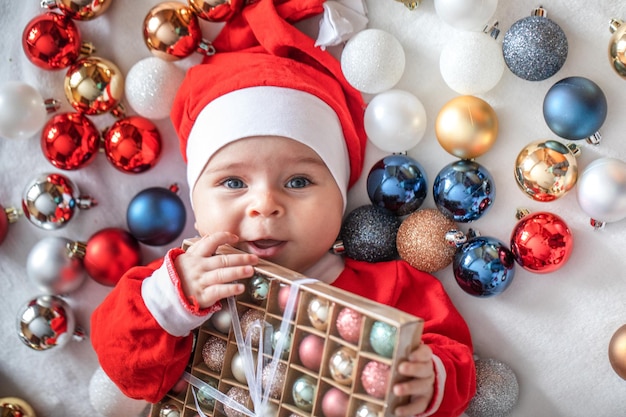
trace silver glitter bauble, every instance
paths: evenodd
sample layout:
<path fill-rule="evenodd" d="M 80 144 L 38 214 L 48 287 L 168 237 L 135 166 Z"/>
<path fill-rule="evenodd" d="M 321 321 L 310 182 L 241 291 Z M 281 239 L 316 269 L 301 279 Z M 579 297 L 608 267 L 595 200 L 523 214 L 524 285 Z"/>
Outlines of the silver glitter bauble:
<path fill-rule="evenodd" d="M 72 338 L 76 327 L 76 323 L 74 314 L 65 300 L 55 295 L 42 295 L 30 300 L 19 310 L 17 318 L 17 326 L 18 334 L 23 343 L 32 349 L 40 351 L 49 349 L 67 344 Z"/>
<path fill-rule="evenodd" d="M 87 276 L 86 271 L 83 266 L 82 259 L 73 252 L 71 248 L 72 241 L 62 237 L 45 237 L 35 244 L 29 253 L 26 264 L 26 268 L 27 274 L 39 288 L 43 292 L 56 295 L 69 293 L 79 288 L 84 282 Z"/>
<path fill-rule="evenodd" d="M 518 400 L 519 392 L 519 386 L 516 376 L 510 367 L 505 364 L 494 359 L 477 359 L 475 363 L 477 374 L 477 391 L 465 413 L 470 417 L 504 417 L 508 415 L 516 404 Z"/>
<path fill-rule="evenodd" d="M 513 24 L 504 36 L 502 47 L 505 62 L 508 67 L 516 76 L 529 81 L 539 81 L 547 79 L 559 71 L 565 62 L 568 54 L 568 43 L 566 35 L 558 24 L 543 15 L 534 15 L 519 20 Z"/>

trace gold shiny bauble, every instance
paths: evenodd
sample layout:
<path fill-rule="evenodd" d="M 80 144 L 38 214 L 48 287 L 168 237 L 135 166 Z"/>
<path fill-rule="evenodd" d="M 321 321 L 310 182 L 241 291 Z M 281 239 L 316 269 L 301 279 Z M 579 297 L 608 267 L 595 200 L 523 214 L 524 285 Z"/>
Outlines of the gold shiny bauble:
<path fill-rule="evenodd" d="M 187 57 L 197 50 L 202 40 L 202 35 L 197 16 L 193 13 L 192 9 L 184 4 L 176 2 L 162 2 L 150 10 L 144 20 L 143 31 L 144 40 L 149 50 L 156 56 L 167 61 L 174 61 Z"/>
<path fill-rule="evenodd" d="M 22 399 L 15 397 L 5 397 L 0 399 L 0 417 L 37 417 L 32 407 Z"/>
<path fill-rule="evenodd" d="M 621 378 L 626 380 L 626 324 L 620 327 L 613 335 L 609 343 L 609 347 L 608 351 L 610 363 L 613 369 Z"/>
<path fill-rule="evenodd" d="M 446 233 L 457 228 L 456 223 L 444 215 L 437 209 L 423 209 L 414 212 L 401 223 L 397 233 L 396 244 L 400 257 L 416 269 L 430 273 L 438 271 L 448 266 L 453 260 L 456 248 L 447 242 Z"/>
<path fill-rule="evenodd" d="M 626 79 L 626 24 L 618 19 L 612 19 L 610 22 L 610 30 L 612 34 L 609 44 L 609 59 L 612 67 L 617 73 L 617 74 Z"/>
<path fill-rule="evenodd" d="M 345 347 L 341 347 L 332 354 L 329 359 L 329 369 L 331 377 L 340 384 L 346 385 L 350 385 L 353 380 L 356 367 L 356 356 L 354 352 Z"/>
<path fill-rule="evenodd" d="M 100 57 L 90 56 L 78 60 L 69 68 L 65 77 L 64 87 L 67 100 L 77 111 L 89 115 L 96 115 L 108 112 L 119 106 L 124 93 L 124 76 L 117 66 L 110 61 Z"/>
<path fill-rule="evenodd" d="M 103 14 L 108 9 L 112 2 L 112 0 L 43 0 L 41 4 L 51 8 L 58 7 L 63 14 L 75 20 L 80 20 L 82 21 L 91 20 Z"/>
<path fill-rule="evenodd" d="M 439 112 L 435 122 L 435 134 L 441 146 L 449 153 L 461 159 L 473 159 L 485 153 L 493 146 L 498 134 L 498 118 L 493 108 L 486 101 L 474 96 L 467 95 L 454 98 L 445 104 Z"/>
<path fill-rule="evenodd" d="M 229 20 L 238 9 L 243 6 L 244 0 L 188 0 L 188 5 L 198 17 L 204 20 L 214 22 L 220 22 Z"/>
<path fill-rule="evenodd" d="M 330 305 L 329 301 L 317 297 L 312 299 L 308 305 L 307 310 L 309 319 L 311 323 L 316 329 L 324 331 L 326 330 L 329 321 L 330 315 Z"/>
<path fill-rule="evenodd" d="M 541 140 L 530 143 L 519 153 L 515 162 L 514 174 L 518 185 L 523 192 L 536 201 L 547 202 L 555 200 L 561 197 L 575 186 L 578 178 L 578 168 L 575 155 L 566 145 L 554 140 Z"/>

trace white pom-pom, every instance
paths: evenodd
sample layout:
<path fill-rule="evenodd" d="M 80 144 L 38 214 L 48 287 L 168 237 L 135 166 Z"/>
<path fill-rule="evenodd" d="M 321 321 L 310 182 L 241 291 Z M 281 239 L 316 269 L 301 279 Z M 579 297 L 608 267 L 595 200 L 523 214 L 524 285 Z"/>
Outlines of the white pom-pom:
<path fill-rule="evenodd" d="M 101 416 L 108 417 L 115 417 L 124 416 L 131 417 L 140 415 L 148 405 L 148 402 L 133 399 L 126 397 L 109 378 L 100 366 L 94 373 L 90 381 L 89 392 L 90 401 L 92 406 Z"/>
<path fill-rule="evenodd" d="M 501 45 L 490 36 L 482 32 L 459 32 L 442 50 L 440 57 L 440 71 L 445 82 L 450 88 L 460 94 L 468 95 L 483 94 L 496 86 L 502 77 L 505 66 Z"/>
<path fill-rule="evenodd" d="M 392 88 L 398 83 L 404 72 L 405 66 L 405 54 L 402 46 L 398 40 L 388 32 L 378 29 L 366 29 L 353 36 L 346 44 L 341 56 L 341 68 L 346 79 L 353 87 L 362 92 L 370 94 L 376 94 Z"/>
<path fill-rule="evenodd" d="M 394 89 L 377 94 L 367 106 L 364 116 L 364 126 L 370 141 L 380 149 L 387 152 L 404 152 L 414 147 L 422 138 L 425 132 L 427 121 L 426 111 L 420 100 L 410 93 L 402 90 Z"/>
<path fill-rule="evenodd" d="M 125 95 L 132 109 L 145 118 L 156 120 L 168 117 L 176 93 L 184 78 L 184 70 L 174 64 L 155 57 L 150 57 L 137 62 L 130 70 L 126 76 L 125 85 Z"/>

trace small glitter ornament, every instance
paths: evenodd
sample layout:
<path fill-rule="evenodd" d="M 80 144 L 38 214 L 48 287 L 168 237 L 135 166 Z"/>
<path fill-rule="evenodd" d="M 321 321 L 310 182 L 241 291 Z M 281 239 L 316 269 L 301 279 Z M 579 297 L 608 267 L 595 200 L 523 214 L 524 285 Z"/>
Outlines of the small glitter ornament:
<path fill-rule="evenodd" d="M 396 245 L 400 257 L 416 269 L 430 273 L 438 271 L 446 267 L 452 262 L 456 249 L 448 243 L 445 237 L 447 232 L 456 229 L 456 223 L 437 209 L 421 209 L 411 214 L 404 219 L 398 231 Z"/>
<path fill-rule="evenodd" d="M 138 174 L 146 171 L 154 167 L 160 158 L 162 147 L 162 140 L 160 132 L 154 124 L 149 120 L 140 116 L 130 116 L 119 119 L 104 131 L 103 136 L 104 152 L 107 159 L 115 168 L 122 172 L 130 174 Z"/>
<path fill-rule="evenodd" d="M 532 81 L 539 81 L 547 79 L 558 72 L 565 63 L 568 53 L 568 43 L 567 38 L 560 26 L 547 17 L 546 10 L 540 7 L 532 11 L 531 16 L 516 21 L 505 34 L 502 45 L 504 59 L 506 64 L 513 74 L 525 80 Z"/>
<path fill-rule="evenodd" d="M 250 400 L 250 396 L 248 391 L 242 388 L 238 387 L 231 387 L 226 394 L 228 397 L 242 405 L 247 407 Z M 224 406 L 224 413 L 229 417 L 246 417 L 244 414 L 228 406 Z"/>
<path fill-rule="evenodd" d="M 522 149 L 518 155 L 515 162 L 514 175 L 519 188 L 528 196 L 534 200 L 542 202 L 547 202 L 555 200 L 561 197 L 574 187 L 578 179 L 578 165 L 576 159 L 577 148 L 567 146 L 555 140 L 540 140 L 532 142 Z"/>
<path fill-rule="evenodd" d="M 40 141 L 43 154 L 49 162 L 57 168 L 65 170 L 75 170 L 85 167 L 94 160 L 100 148 L 100 133 L 94 123 L 86 116 L 80 113 L 72 112 L 54 115 L 43 127 L 40 137 Z"/>
<path fill-rule="evenodd" d="M 373 350 L 380 355 L 389 358 L 391 358 L 395 349 L 397 328 L 381 321 L 375 321 L 372 326 L 369 337 L 370 344 Z"/>
<path fill-rule="evenodd" d="M 77 208 L 88 209 L 98 204 L 95 200 L 88 196 L 79 196 L 77 186 L 66 176 L 56 173 L 44 173 L 31 180 L 25 188 L 22 199 L 22 209 L 26 218 L 36 226 L 46 230 L 54 230 L 65 226 L 74 216 Z"/>
<path fill-rule="evenodd" d="M 177 187 L 174 185 L 169 188 L 157 187 L 151 187 L 138 192 L 131 200 L 126 211 L 126 219 L 129 231 L 135 238 L 146 245 L 157 246 L 168 244 L 180 236 L 185 226 L 186 220 L 186 209 L 181 199 L 176 193 Z"/>
<path fill-rule="evenodd" d="M 468 294 L 479 297 L 489 297 L 500 294 L 508 288 L 515 276 L 515 260 L 513 255 L 503 242 L 493 237 L 474 236 L 469 238 L 466 242 L 459 247 L 453 261 L 453 271 L 457 284 Z"/>
<path fill-rule="evenodd" d="M 324 331 L 327 327 L 330 316 L 330 302 L 320 298 L 316 297 L 311 299 L 308 305 L 307 310 L 308 316 L 311 323 L 316 329 Z"/>
<path fill-rule="evenodd" d="M 435 133 L 439 143 L 445 151 L 461 159 L 473 159 L 487 152 L 494 144 L 497 137 L 499 124 L 496 112 L 486 101 L 472 95 L 465 95 L 456 97 L 447 102 L 440 110 L 435 121 Z"/>
<path fill-rule="evenodd" d="M 292 397 L 295 405 L 299 408 L 310 413 L 313 407 L 313 403 L 316 397 L 316 380 L 307 375 L 303 375 L 295 380 L 292 387 Z"/>
<path fill-rule="evenodd" d="M 336 323 L 337 333 L 346 341 L 355 344 L 357 344 L 360 338 L 363 319 L 363 315 L 347 307 L 343 307 L 337 315 Z"/>
<path fill-rule="evenodd" d="M 341 54 L 341 68 L 346 79 L 353 87 L 362 92 L 370 94 L 377 94 L 390 89 L 398 83 L 404 72 L 406 60 L 404 50 L 398 39 L 389 33 L 380 29 L 370 28 L 358 32 L 348 40 Z"/>
<path fill-rule="evenodd" d="M 597 228 L 601 227 L 608 222 L 616 222 L 626 218 L 626 162 L 615 158 L 601 157 L 592 162 L 582 171 L 577 184 L 577 200 L 580 207 L 592 220 L 592 224 Z"/>
<path fill-rule="evenodd" d="M 287 365 L 283 362 L 277 362 L 273 375 L 272 374 L 272 364 L 270 363 L 265 366 L 262 371 L 262 384 L 263 390 L 267 392 L 270 398 L 280 399 L 285 381 L 287 372 Z"/>
<path fill-rule="evenodd" d="M 321 406 L 324 417 L 345 417 L 347 414 L 349 403 L 349 396 L 338 388 L 333 387 L 324 393 Z"/>
<path fill-rule="evenodd" d="M 98 115 L 119 110 L 119 105 L 124 93 L 124 75 L 113 62 L 100 57 L 90 56 L 79 59 L 68 68 L 64 83 L 64 89 L 67 100 L 76 111 L 89 115 Z"/>
<path fill-rule="evenodd" d="M 256 274 L 247 281 L 247 289 L 249 294 L 251 298 L 254 302 L 261 303 L 266 300 L 269 292 L 270 284 L 268 278 L 262 275 Z"/>
<path fill-rule="evenodd" d="M 517 403 L 519 394 L 519 387 L 517 379 L 511 368 L 505 364 L 494 359 L 476 359 L 477 385 L 477 391 L 465 412 L 470 417 L 501 417 L 509 415 L 509 414 Z"/>
<path fill-rule="evenodd" d="M 345 254 L 352 259 L 370 262 L 379 262 L 392 260 L 398 257 L 395 243 L 398 229 L 401 223 L 399 218 L 384 208 L 368 205 L 364 205 L 352 210 L 344 220 L 340 233 Z"/>
<path fill-rule="evenodd" d="M 364 365 L 361 375 L 361 382 L 364 389 L 367 393 L 373 397 L 381 399 L 385 397 L 390 379 L 391 371 L 390 366 L 376 361 L 370 361 Z"/>
<path fill-rule="evenodd" d="M 383 158 L 373 165 L 367 177 L 367 193 L 373 205 L 388 210 L 397 216 L 403 216 L 411 213 L 419 208 L 423 203 L 426 197 L 428 187 L 426 173 L 422 166 L 414 159 L 405 155 L 391 155 Z"/>
<path fill-rule="evenodd" d="M 609 58 L 611 66 L 618 75 L 625 79 L 626 79 L 626 26 L 622 20 L 618 19 L 611 19 L 609 26 L 610 31 L 612 35 L 609 42 Z"/>
<path fill-rule="evenodd" d="M 232 317 L 228 308 L 222 308 L 222 309 L 214 313 L 209 320 L 215 329 L 221 333 L 227 335 L 232 325 Z"/>
<path fill-rule="evenodd" d="M 202 357 L 204 362 L 208 369 L 216 373 L 221 372 L 227 347 L 227 342 L 224 340 L 215 336 L 208 336 L 202 348 Z"/>
<path fill-rule="evenodd" d="M 353 351 L 345 347 L 341 347 L 332 353 L 328 361 L 328 365 L 330 374 L 333 379 L 343 385 L 351 385 L 353 380 L 356 367 L 356 356 Z"/>
<path fill-rule="evenodd" d="M 244 338 L 248 337 L 249 332 L 250 334 L 252 346 L 258 346 L 260 341 L 261 333 L 259 325 L 263 325 L 264 321 L 264 313 L 260 310 L 252 309 L 248 309 L 241 315 L 240 320 L 241 330 Z"/>
<path fill-rule="evenodd" d="M 28 255 L 26 263 L 26 270 L 27 274 L 39 288 L 44 293 L 60 295 L 69 293 L 74 291 L 81 287 L 87 277 L 80 254 L 71 249 L 72 241 L 62 237 L 54 237 L 50 236 L 42 239 L 34 245 Z"/>
<path fill-rule="evenodd" d="M 309 334 L 302 339 L 298 347 L 298 353 L 301 364 L 311 370 L 317 372 L 320 370 L 324 348 L 324 339 L 314 334 Z"/>
<path fill-rule="evenodd" d="M 565 221 L 558 215 L 547 212 L 537 212 L 524 215 L 514 227 L 510 239 L 511 251 L 517 262 L 522 268 L 535 273 L 549 273 L 557 270 L 564 266 L 572 253 L 574 239 L 571 231 Z"/>
<path fill-rule="evenodd" d="M 549 89 L 544 98 L 543 105 L 543 116 L 548 126 L 554 133 L 563 138 L 573 140 L 586 139 L 589 144 L 598 144 L 601 139 L 599 129 L 605 121 L 608 110 L 607 100 L 601 88 L 594 82 L 587 78 L 574 76 L 565 78 L 557 82 Z"/>
<path fill-rule="evenodd" d="M 438 209 L 447 217 L 456 222 L 466 223 L 478 220 L 492 207 L 496 194 L 495 181 L 487 169 L 474 161 L 464 160 L 459 160 L 446 165 L 441 169 L 433 183 L 433 198 Z"/>
<path fill-rule="evenodd" d="M 608 354 L 611 366 L 618 376 L 626 381 L 626 324 L 619 327 L 614 333 L 609 341 Z"/>

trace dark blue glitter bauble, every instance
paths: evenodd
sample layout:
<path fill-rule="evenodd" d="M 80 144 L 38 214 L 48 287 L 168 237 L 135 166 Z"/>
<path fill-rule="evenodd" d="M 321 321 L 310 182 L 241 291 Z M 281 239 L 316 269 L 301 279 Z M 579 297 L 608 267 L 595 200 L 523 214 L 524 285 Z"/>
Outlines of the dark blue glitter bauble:
<path fill-rule="evenodd" d="M 174 192 L 166 188 L 158 187 L 152 187 L 139 192 L 131 201 L 127 210 L 127 222 L 130 233 L 138 240 L 146 245 L 157 246 L 168 244 L 178 237 L 184 229 L 186 220 L 186 210 L 182 201 Z"/>
<path fill-rule="evenodd" d="M 462 245 L 454 256 L 453 265 L 453 272 L 458 285 L 467 293 L 474 296 L 483 297 L 493 296 L 502 293 L 511 283 L 515 274 L 515 261 L 512 252 L 499 240 L 495 238 L 478 236 L 472 238 Z"/>
<path fill-rule="evenodd" d="M 410 214 L 419 208 L 425 200 L 427 193 L 427 180 L 425 172 L 420 164 L 415 160 L 405 155 L 390 155 L 377 162 L 371 169 L 367 178 L 367 192 L 372 203 L 376 206 L 384 208 L 399 216 Z"/>
<path fill-rule="evenodd" d="M 595 82 L 583 77 L 568 77 L 557 82 L 547 91 L 543 104 L 543 112 L 544 118 L 549 127 L 554 133 L 563 138 L 573 140 L 586 139 L 596 133 L 605 121 L 608 109 L 606 97 L 601 89 Z"/>
<path fill-rule="evenodd" d="M 529 16 L 514 23 L 505 34 L 502 45 L 504 59 L 506 64 L 513 74 L 528 81 L 539 81 L 547 79 L 559 71 L 564 64 L 568 54 L 568 42 L 565 34 L 559 25 L 546 17 L 540 16 Z"/>
<path fill-rule="evenodd" d="M 459 160 L 445 166 L 438 174 L 433 184 L 433 197 L 438 209 L 447 217 L 457 222 L 467 223 L 478 219 L 488 211 L 495 199 L 495 183 L 490 173 L 482 166 L 475 162 L 467 160 Z"/>
<path fill-rule="evenodd" d="M 379 262 L 392 260 L 398 258 L 396 243 L 397 233 L 401 223 L 400 219 L 388 210 L 371 205 L 365 205 L 355 209 L 349 213 L 343 223 L 340 234 L 344 247 L 346 256 L 356 260 L 371 262 Z"/>

